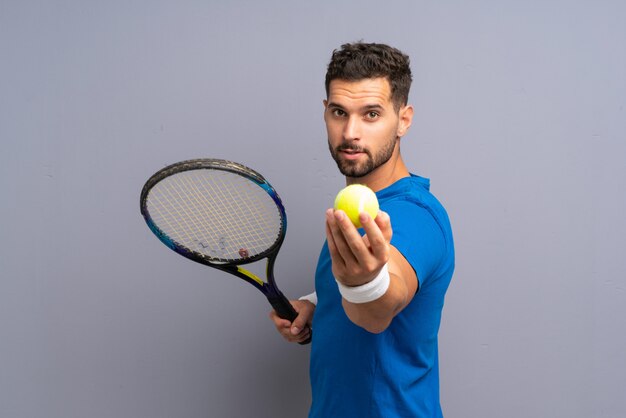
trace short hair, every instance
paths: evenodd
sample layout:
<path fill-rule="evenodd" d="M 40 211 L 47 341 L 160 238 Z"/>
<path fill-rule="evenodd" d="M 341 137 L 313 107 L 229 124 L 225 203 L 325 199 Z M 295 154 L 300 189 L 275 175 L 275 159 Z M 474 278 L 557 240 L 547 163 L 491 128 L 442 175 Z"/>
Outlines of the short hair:
<path fill-rule="evenodd" d="M 363 79 L 384 77 L 388 80 L 391 90 L 391 99 L 396 110 L 407 104 L 409 92 L 412 80 L 409 57 L 397 49 L 384 44 L 358 42 L 345 44 L 333 51 L 331 60 L 328 66 L 325 81 L 326 94 L 328 98 L 330 84 L 332 80 L 339 79 L 350 81 L 359 81 Z"/>

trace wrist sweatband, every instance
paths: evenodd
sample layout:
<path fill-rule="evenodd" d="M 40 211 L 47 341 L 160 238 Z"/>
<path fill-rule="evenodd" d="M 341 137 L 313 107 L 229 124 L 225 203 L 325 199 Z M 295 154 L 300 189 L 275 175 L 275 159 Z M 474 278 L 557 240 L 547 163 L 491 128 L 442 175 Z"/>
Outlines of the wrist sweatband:
<path fill-rule="evenodd" d="M 312 304 L 317 305 L 317 296 L 316 292 L 313 292 L 313 293 L 300 297 L 299 300 L 307 300 L 311 302 Z"/>
<path fill-rule="evenodd" d="M 390 277 L 387 264 L 385 264 L 375 278 L 371 281 L 362 285 L 353 287 L 345 286 L 337 280 L 339 291 L 343 298 L 349 302 L 357 304 L 370 302 L 380 298 L 385 294 L 388 289 L 390 282 Z"/>

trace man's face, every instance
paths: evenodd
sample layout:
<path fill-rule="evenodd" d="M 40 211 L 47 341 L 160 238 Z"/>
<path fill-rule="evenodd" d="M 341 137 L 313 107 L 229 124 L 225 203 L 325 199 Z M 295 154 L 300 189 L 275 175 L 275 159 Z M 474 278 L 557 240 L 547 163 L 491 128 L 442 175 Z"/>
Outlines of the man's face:
<path fill-rule="evenodd" d="M 330 82 L 328 99 L 324 101 L 325 110 L 324 115 L 328 136 L 329 149 L 333 158 L 336 162 L 341 173 L 346 176 L 356 178 L 365 176 L 388 161 L 392 156 L 396 148 L 400 134 L 399 127 L 399 115 L 391 100 L 391 89 L 387 78 L 374 78 L 355 81 L 349 81 L 337 79 Z"/>

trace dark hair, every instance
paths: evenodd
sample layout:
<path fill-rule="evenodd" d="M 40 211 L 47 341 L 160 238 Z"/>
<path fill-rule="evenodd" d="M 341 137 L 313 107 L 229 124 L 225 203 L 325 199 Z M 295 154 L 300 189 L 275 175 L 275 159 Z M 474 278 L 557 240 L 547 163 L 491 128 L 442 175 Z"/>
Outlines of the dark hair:
<path fill-rule="evenodd" d="M 334 50 L 327 71 L 325 81 L 326 94 L 328 98 L 330 82 L 335 79 L 340 79 L 350 81 L 359 81 L 363 79 L 385 77 L 391 85 L 391 99 L 396 110 L 407 104 L 409 92 L 412 80 L 409 57 L 397 49 L 384 44 L 358 42 L 343 44 L 339 50 Z"/>

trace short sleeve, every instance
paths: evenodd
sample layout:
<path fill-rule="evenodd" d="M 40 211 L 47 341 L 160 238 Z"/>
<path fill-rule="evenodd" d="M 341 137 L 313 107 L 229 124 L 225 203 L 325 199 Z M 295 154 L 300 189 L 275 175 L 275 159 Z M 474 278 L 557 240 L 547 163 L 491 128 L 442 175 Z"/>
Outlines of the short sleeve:
<path fill-rule="evenodd" d="M 431 212 L 425 207 L 415 202 L 408 200 L 394 200 L 386 204 L 382 209 L 389 214 L 393 231 L 391 243 L 407 260 L 416 273 L 420 289 L 428 285 L 429 281 L 435 274 L 446 252 L 444 233 Z"/>

